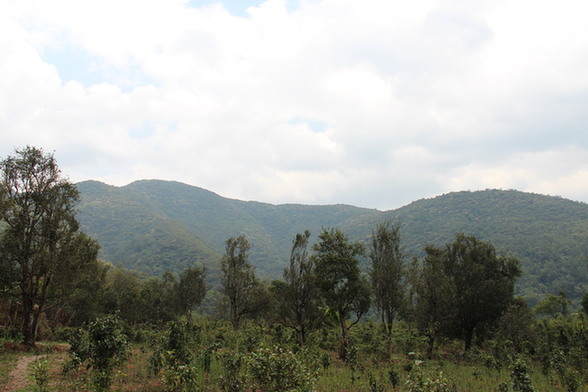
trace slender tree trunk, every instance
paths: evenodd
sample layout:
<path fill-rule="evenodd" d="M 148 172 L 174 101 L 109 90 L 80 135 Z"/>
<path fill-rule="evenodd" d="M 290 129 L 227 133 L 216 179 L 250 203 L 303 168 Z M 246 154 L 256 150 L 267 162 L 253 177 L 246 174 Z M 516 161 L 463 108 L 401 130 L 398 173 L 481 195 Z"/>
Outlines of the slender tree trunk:
<path fill-rule="evenodd" d="M 469 326 L 465 328 L 464 335 L 464 344 L 465 352 L 469 351 L 471 347 L 473 339 L 474 328 Z"/>
<path fill-rule="evenodd" d="M 387 313 L 384 318 L 384 312 L 382 312 L 382 317 L 384 322 L 385 330 L 386 328 L 387 348 L 388 358 L 390 359 L 392 356 L 392 348 L 393 326 L 393 322 L 394 316 Z"/>
<path fill-rule="evenodd" d="M 300 325 L 300 327 L 298 331 L 299 337 L 299 341 L 301 346 L 305 346 L 306 342 L 306 330 L 304 326 L 302 325 Z"/>
<path fill-rule="evenodd" d="M 348 330 L 346 322 L 344 318 L 340 316 L 339 317 L 340 324 L 341 330 L 341 346 L 339 355 L 340 359 L 344 360 L 348 357 L 347 356 L 349 345 L 349 341 Z"/>
<path fill-rule="evenodd" d="M 434 334 L 430 334 L 428 337 L 428 342 L 427 357 L 429 360 L 433 359 L 434 346 L 435 340 L 435 336 Z"/>

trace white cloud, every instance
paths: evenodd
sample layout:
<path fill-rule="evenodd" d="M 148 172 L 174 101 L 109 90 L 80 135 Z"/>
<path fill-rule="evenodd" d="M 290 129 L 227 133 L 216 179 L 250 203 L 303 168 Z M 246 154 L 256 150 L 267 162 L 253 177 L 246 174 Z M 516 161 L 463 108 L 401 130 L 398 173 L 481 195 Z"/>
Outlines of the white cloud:
<path fill-rule="evenodd" d="M 219 2 L 198 7 L 182 0 L 80 2 L 72 0 L 3 2 L 0 11 L 0 156 L 10 154 L 14 148 L 30 143 L 55 151 L 64 171 L 75 181 L 92 178 L 119 185 L 140 178 L 174 179 L 205 187 L 227 196 L 273 202 L 349 203 L 368 207 L 391 208 L 419 198 L 453 190 L 498 187 L 544 192 L 588 201 L 577 182 L 585 178 L 588 116 L 588 30 L 583 19 L 588 7 L 583 1 L 567 0 L 557 6 L 545 1 L 385 1 L 301 0 L 295 9 L 287 0 L 253 2 L 244 15 L 233 15 Z M 557 161 L 546 170 L 544 162 Z"/>

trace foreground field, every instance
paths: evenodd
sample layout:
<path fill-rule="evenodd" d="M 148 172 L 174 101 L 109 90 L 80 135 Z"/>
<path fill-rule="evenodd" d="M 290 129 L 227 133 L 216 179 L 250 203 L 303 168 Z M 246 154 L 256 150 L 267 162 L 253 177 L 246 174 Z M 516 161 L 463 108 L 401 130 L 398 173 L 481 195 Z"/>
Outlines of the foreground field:
<path fill-rule="evenodd" d="M 316 369 L 315 392 L 349 391 L 366 391 L 373 392 L 396 391 L 464 391 L 495 392 L 512 384 L 512 371 L 508 369 L 496 369 L 472 363 L 443 360 L 422 361 L 415 359 L 410 355 L 405 358 L 395 358 L 391 361 L 378 362 L 368 359 L 358 362 L 355 366 L 351 367 L 336 359 L 335 353 L 324 352 L 329 358 L 329 364 Z M 85 391 L 92 390 L 91 375 L 84 367 L 74 371 L 64 372 L 70 355 L 62 349 L 63 345 L 46 346 L 45 352 L 32 353 L 19 351 L 17 347 L 2 351 L 0 355 L 0 390 L 18 392 L 47 391 Z M 223 372 L 220 353 L 212 356 L 208 373 L 198 368 L 197 376 L 190 388 L 184 388 L 180 385 L 173 387 L 166 386 L 163 372 L 156 374 L 150 372 L 150 361 L 154 353 L 139 345 L 133 345 L 125 364 L 114 372 L 111 391 L 157 391 L 172 390 L 217 391 L 238 390 L 228 388 L 222 379 L 227 375 Z M 535 391 L 569 391 L 570 387 L 563 384 L 559 377 L 542 375 L 539 364 L 529 367 L 530 380 Z M 40 387 L 44 371 L 46 376 L 45 390 Z M 577 390 L 584 391 L 588 385 L 578 385 Z M 256 389 L 260 391 L 269 391 L 273 389 Z"/>

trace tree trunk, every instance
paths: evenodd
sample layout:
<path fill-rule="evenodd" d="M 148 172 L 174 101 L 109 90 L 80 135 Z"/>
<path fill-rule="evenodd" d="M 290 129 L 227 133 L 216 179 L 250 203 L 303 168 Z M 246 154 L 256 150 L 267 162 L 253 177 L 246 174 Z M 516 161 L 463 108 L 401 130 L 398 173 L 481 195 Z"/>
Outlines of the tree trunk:
<path fill-rule="evenodd" d="M 469 351 L 472 345 L 474 329 L 474 327 L 466 327 L 464 333 L 464 346 L 465 352 Z"/>
<path fill-rule="evenodd" d="M 305 346 L 306 342 L 306 332 L 305 327 L 301 325 L 298 331 L 299 333 L 299 341 L 301 346 Z"/>
<path fill-rule="evenodd" d="M 388 313 L 386 315 L 385 329 L 386 327 L 388 357 L 389 359 L 392 357 L 393 325 L 394 316 Z"/>
<path fill-rule="evenodd" d="M 343 317 L 339 317 L 341 330 L 341 346 L 339 354 L 340 359 L 344 360 L 345 361 L 346 360 L 349 346 L 349 341 L 348 330 L 346 322 L 344 318 Z"/>
<path fill-rule="evenodd" d="M 433 359 L 434 345 L 435 340 L 435 336 L 436 335 L 432 334 L 428 336 L 428 342 L 427 357 L 429 360 Z"/>
<path fill-rule="evenodd" d="M 35 310 L 34 301 L 27 296 L 23 296 L 22 313 L 22 319 L 23 321 L 22 325 L 23 343 L 28 347 L 34 348 L 36 344 L 35 345 L 37 333 L 36 335 L 38 321 L 38 317 L 35 317 Z"/>

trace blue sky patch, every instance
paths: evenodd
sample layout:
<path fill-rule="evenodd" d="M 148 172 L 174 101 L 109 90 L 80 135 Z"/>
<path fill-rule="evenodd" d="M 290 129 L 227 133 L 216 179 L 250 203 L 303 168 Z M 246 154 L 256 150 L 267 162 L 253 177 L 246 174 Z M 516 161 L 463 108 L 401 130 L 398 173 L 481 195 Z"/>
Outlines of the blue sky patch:
<path fill-rule="evenodd" d="M 312 132 L 319 133 L 324 132 L 329 127 L 328 123 L 322 120 L 311 118 L 305 118 L 295 117 L 288 122 L 294 125 L 301 124 L 305 124 Z"/>
<path fill-rule="evenodd" d="M 67 39 L 61 41 L 62 45 L 58 47 L 45 47 L 42 56 L 44 61 L 55 66 L 63 82 L 75 81 L 86 87 L 102 83 L 107 83 L 115 85 L 123 92 L 131 92 L 135 87 L 149 85 L 158 85 L 157 81 L 144 74 L 139 66 L 130 65 L 122 69 L 113 66 L 109 64 L 102 58 L 72 44 Z"/>
<path fill-rule="evenodd" d="M 191 0 L 186 4 L 190 7 L 198 8 L 213 4 L 221 4 L 230 13 L 235 16 L 242 17 L 250 17 L 246 10 L 250 7 L 256 7 L 268 0 Z M 289 13 L 299 8 L 300 4 L 300 0 L 286 0 L 286 7 Z"/>

